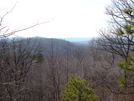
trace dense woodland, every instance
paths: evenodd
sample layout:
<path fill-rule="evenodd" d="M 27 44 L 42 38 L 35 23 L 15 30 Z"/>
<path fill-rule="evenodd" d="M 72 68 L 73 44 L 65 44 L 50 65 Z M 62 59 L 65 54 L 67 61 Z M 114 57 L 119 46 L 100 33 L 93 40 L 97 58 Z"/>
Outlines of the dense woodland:
<path fill-rule="evenodd" d="M 38 37 L 28 38 L 16 38 L 8 37 L 17 32 L 22 31 L 31 27 L 26 28 L 9 33 L 5 34 L 6 30 L 4 26 L 2 26 L 2 22 L 5 15 L 1 18 L 0 30 L 1 32 L 0 47 L 0 101 L 64 101 L 62 100 L 69 101 L 133 101 L 134 99 L 134 43 L 134 0 L 113 0 L 110 5 L 106 6 L 106 14 L 110 16 L 109 24 L 107 28 L 99 31 L 100 37 L 89 40 L 88 46 L 78 45 L 64 40 L 58 39 L 50 39 Z M 85 92 L 89 90 L 88 95 L 83 95 L 82 97 L 76 90 L 77 96 L 70 97 L 70 99 L 62 98 L 66 92 L 70 93 L 74 85 L 77 86 L 79 90 Z M 96 98 L 94 100 L 85 98 L 90 96 L 92 92 Z M 82 86 L 85 85 L 85 80 L 87 81 L 86 86 Z M 81 97 L 81 99 L 77 100 L 75 99 Z M 71 79 L 72 75 L 75 80 Z M 70 86 L 69 90 L 65 89 Z M 73 85 L 70 88 L 71 83 Z M 80 100 L 84 98 L 86 100 Z"/>
<path fill-rule="evenodd" d="M 0 93 L 0 97 L 1 101 L 57 101 L 61 101 L 62 92 L 65 88 L 64 86 L 68 81 L 70 75 L 74 75 L 74 77 L 80 77 L 87 80 L 88 86 L 95 90 L 95 94 L 99 97 L 98 101 L 114 101 L 123 100 L 125 96 L 131 99 L 126 101 L 132 101 L 133 95 L 133 86 L 126 95 L 124 87 L 118 86 L 118 79 L 123 75 L 123 71 L 116 65 L 120 62 L 124 60 L 122 57 L 114 53 L 110 53 L 103 50 L 101 46 L 96 42 L 100 39 L 94 39 L 90 40 L 88 46 L 82 46 L 76 45 L 67 41 L 56 39 L 44 39 L 48 42 L 42 40 L 43 38 L 33 38 L 29 39 L 23 38 L 14 38 L 12 39 L 1 39 L 0 43 L 1 51 L 0 55 L 1 57 L 0 72 L 1 84 L 0 88 L 1 92 Z"/>

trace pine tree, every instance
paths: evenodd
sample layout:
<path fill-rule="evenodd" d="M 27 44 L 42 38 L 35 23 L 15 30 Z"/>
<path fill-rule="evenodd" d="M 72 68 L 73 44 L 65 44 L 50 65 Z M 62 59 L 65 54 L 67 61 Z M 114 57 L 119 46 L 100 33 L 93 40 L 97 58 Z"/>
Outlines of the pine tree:
<path fill-rule="evenodd" d="M 65 85 L 66 89 L 62 92 L 63 94 L 62 100 L 67 101 L 94 101 L 98 99 L 98 95 L 97 97 L 94 93 L 94 90 L 88 87 L 86 81 L 87 80 L 82 79 L 79 77 L 75 79 L 74 78 L 72 75 L 69 79 L 68 83 Z"/>

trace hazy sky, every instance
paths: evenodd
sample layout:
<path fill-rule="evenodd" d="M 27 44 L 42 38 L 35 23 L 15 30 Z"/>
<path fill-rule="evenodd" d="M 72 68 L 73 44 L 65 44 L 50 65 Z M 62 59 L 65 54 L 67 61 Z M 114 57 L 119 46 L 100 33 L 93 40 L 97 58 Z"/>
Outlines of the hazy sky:
<path fill-rule="evenodd" d="M 18 0 L 18 2 L 12 13 L 7 17 L 6 22 L 8 24 L 9 24 L 11 29 L 14 28 L 21 28 L 34 24 L 39 21 L 41 22 L 46 21 L 53 19 L 51 22 L 43 24 L 29 30 L 19 33 L 17 33 L 17 35 L 22 36 L 29 36 L 27 37 L 34 36 L 52 37 L 56 38 L 65 37 L 90 37 L 97 36 L 97 30 L 104 27 L 106 25 L 108 17 L 104 14 L 105 10 L 105 6 L 109 3 L 110 3 L 110 0 Z M 0 0 L 1 1 L 0 6 L 1 11 L 1 15 L 2 17 L 2 12 L 6 12 L 9 9 L 15 4 L 17 0 Z"/>

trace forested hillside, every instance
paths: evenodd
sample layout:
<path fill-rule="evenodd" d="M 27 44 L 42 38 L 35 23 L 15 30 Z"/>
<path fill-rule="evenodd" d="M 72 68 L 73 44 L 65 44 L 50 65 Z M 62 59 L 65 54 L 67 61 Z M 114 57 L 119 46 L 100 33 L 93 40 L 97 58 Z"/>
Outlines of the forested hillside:
<path fill-rule="evenodd" d="M 117 81 L 121 76 L 123 72 L 120 68 L 116 65 L 124 59 L 120 56 L 101 49 L 103 48 L 97 43 L 101 41 L 98 39 L 94 39 L 90 40 L 88 46 L 83 46 L 75 45 L 69 42 L 62 40 L 56 39 L 34 38 L 27 39 L 25 38 L 12 38 L 8 39 L 1 39 L 0 43 L 1 51 L 0 55 L 1 57 L 0 62 L 1 60 L 0 70 L 1 84 L 0 88 L 1 92 L 1 100 L 6 101 L 11 100 L 9 101 L 14 101 L 14 99 L 22 101 L 44 101 L 42 100 L 49 101 L 60 101 L 62 96 L 61 92 L 65 89 L 64 86 L 68 81 L 71 74 L 75 77 L 80 77 L 86 80 L 89 87 L 95 89 L 95 94 L 99 97 L 98 101 L 102 101 L 105 99 L 122 99 L 124 95 L 124 87 L 119 87 Z M 134 96 L 129 95 L 130 99 Z"/>
<path fill-rule="evenodd" d="M 26 30 L 35 26 L 35 25 L 19 30 L 12 31 L 11 33 L 7 33 L 8 27 L 3 25 L 3 19 L 8 12 L 1 18 L 0 25 L 0 76 L 0 101 L 134 101 L 134 5 L 134 0 L 113 0 L 110 5 L 106 6 L 106 14 L 110 16 L 109 24 L 107 28 L 99 31 L 100 37 L 89 40 L 88 45 L 77 44 L 61 39 L 48 38 L 38 37 L 27 38 L 17 37 L 9 37 L 17 32 Z"/>
<path fill-rule="evenodd" d="M 32 42 L 36 41 L 38 42 L 36 43 L 40 43 L 42 47 L 44 47 L 45 50 L 43 52 L 44 55 L 46 55 L 49 54 L 47 55 L 53 54 L 51 52 L 52 50 L 54 55 L 55 54 L 59 53 L 66 54 L 66 48 L 71 48 L 72 49 L 77 47 L 78 46 L 68 41 L 62 39 L 50 38 L 37 37 L 33 37 L 32 39 L 31 37 L 31 41 L 34 41 Z M 39 44 L 37 44 L 35 44 L 37 45 Z"/>

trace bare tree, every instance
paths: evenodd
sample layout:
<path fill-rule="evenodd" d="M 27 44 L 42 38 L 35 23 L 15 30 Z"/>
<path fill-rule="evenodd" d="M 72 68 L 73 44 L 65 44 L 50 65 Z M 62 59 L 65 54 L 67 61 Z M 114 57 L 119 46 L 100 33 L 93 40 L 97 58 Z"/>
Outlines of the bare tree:
<path fill-rule="evenodd" d="M 12 101 L 17 100 L 22 100 L 24 101 L 25 97 L 23 96 L 28 92 L 28 88 L 25 86 L 28 85 L 28 81 L 26 85 L 26 82 L 30 76 L 29 76 L 32 70 L 31 71 L 31 67 L 34 67 L 35 63 L 37 66 L 36 60 L 35 60 L 38 55 L 42 50 L 43 47 L 41 47 L 40 43 L 35 40 L 27 39 L 17 39 L 15 38 L 11 40 L 12 39 L 5 39 L 8 37 L 14 35 L 19 32 L 27 30 L 37 26 L 43 24 L 50 22 L 55 19 L 52 19 L 48 21 L 42 21 L 44 22 L 37 21 L 33 24 L 29 25 L 29 26 L 18 29 L 12 29 L 12 31 L 8 25 L 5 25 L 6 17 L 10 16 L 10 12 L 11 14 L 15 8 L 17 4 L 17 1 L 14 6 L 10 9 L 4 13 L 1 14 L 4 14 L 0 16 L 0 56 L 1 56 L 0 63 L 0 99 L 3 101 L 8 100 Z M 24 97 L 24 100 L 23 98 Z"/>
<path fill-rule="evenodd" d="M 110 16 L 109 27 L 105 30 L 99 32 L 102 38 L 101 37 L 98 41 L 98 43 L 101 47 L 99 48 L 102 49 L 113 54 L 116 54 L 121 56 L 121 57 L 125 59 L 123 60 L 126 64 L 128 62 L 128 58 L 131 53 L 133 53 L 134 49 L 133 47 L 134 43 L 133 27 L 134 15 L 134 5 L 133 7 L 134 1 L 132 0 L 112 0 L 112 3 L 108 6 L 106 8 L 106 14 Z M 126 69 L 129 67 L 123 68 L 124 72 L 122 75 L 124 76 L 125 81 L 124 83 L 125 89 L 126 90 L 122 91 L 122 94 L 126 95 L 133 94 L 133 87 L 131 88 L 128 86 L 130 85 L 132 86 L 134 84 L 130 83 L 134 81 L 132 79 L 130 80 L 128 75 L 132 75 L 134 73 L 130 72 L 131 70 Z M 127 100 L 127 97 L 125 97 L 125 100 Z M 132 78 L 134 77 L 132 76 L 131 76 Z M 121 95 L 121 91 L 120 93 Z"/>
<path fill-rule="evenodd" d="M 107 6 L 106 9 L 106 14 L 110 16 L 111 20 L 109 22 L 109 28 L 108 26 L 107 30 L 102 30 L 99 32 L 102 37 L 98 42 L 99 42 L 99 44 L 109 52 L 115 53 L 122 56 L 124 58 L 126 58 L 130 52 L 132 52 L 134 50 L 132 46 L 134 45 L 133 39 L 134 37 L 132 33 L 134 33 L 133 32 L 132 28 L 128 28 L 133 22 L 134 14 L 133 16 L 133 11 L 131 11 L 134 7 L 133 8 L 134 1 L 132 0 L 112 0 L 112 1 L 111 5 Z"/>
<path fill-rule="evenodd" d="M 16 2 L 11 9 L 10 7 L 9 10 L 4 13 L 2 13 L 2 15 L 0 17 L 0 38 L 4 37 L 8 37 L 12 35 L 14 35 L 19 32 L 27 30 L 37 26 L 40 25 L 50 22 L 56 18 L 51 19 L 47 21 L 43 21 L 41 22 L 37 20 L 37 21 L 33 23 L 35 24 L 32 24 L 26 27 L 14 29 L 10 30 L 10 29 L 9 25 L 5 25 L 6 17 L 11 15 L 9 14 L 13 12 L 14 9 L 15 11 L 15 8 L 18 2 Z"/>
<path fill-rule="evenodd" d="M 24 84 L 27 79 L 29 72 L 36 61 L 35 60 L 38 54 L 43 50 L 40 49 L 42 49 L 40 44 L 35 46 L 36 40 L 31 43 L 31 40 L 25 41 L 28 39 L 13 39 L 11 40 L 2 40 L 2 42 L 0 42 L 0 49 L 1 47 L 0 56 L 1 56 L 0 63 L 0 84 L 3 89 L 3 92 L 2 92 L 4 95 L 0 97 L 2 99 L 10 99 L 10 101 L 12 101 L 20 99 L 22 96 L 23 98 L 23 92 L 28 88 L 24 86 Z"/>

